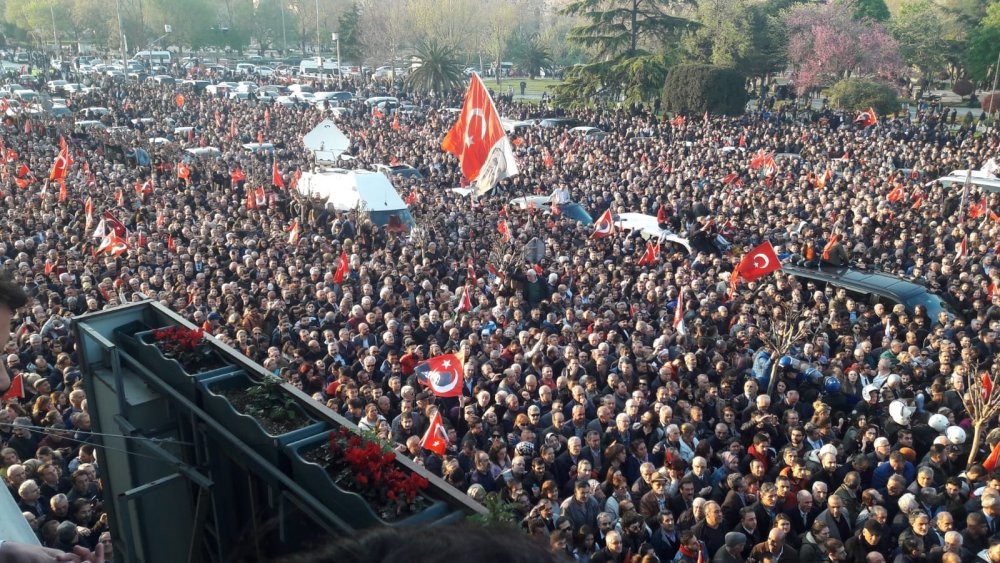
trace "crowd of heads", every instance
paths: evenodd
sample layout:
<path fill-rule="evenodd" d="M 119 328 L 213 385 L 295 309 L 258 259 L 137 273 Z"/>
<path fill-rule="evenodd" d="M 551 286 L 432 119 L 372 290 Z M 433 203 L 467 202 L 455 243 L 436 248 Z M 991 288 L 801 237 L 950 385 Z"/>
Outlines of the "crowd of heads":
<path fill-rule="evenodd" d="M 982 464 L 1000 437 L 995 420 L 986 420 L 974 452 L 968 402 L 970 374 L 993 373 L 1000 317 L 994 257 L 1000 238 L 995 195 L 930 181 L 955 169 L 981 168 L 998 155 L 999 131 L 983 120 L 962 125 L 943 107 L 885 117 L 874 128 L 852 124 L 853 116 L 795 105 L 676 123 L 641 106 L 604 105 L 573 111 L 495 96 L 500 115 L 521 121 L 560 114 L 604 130 L 602 138 L 576 136 L 561 128 L 527 127 L 512 134 L 521 173 L 473 200 L 451 190 L 463 183 L 456 159 L 439 148 L 462 98 L 409 92 L 404 84 L 354 78 L 344 81 L 355 97 L 336 118 L 324 105 L 284 106 L 218 97 L 184 88 L 97 79 L 93 91 L 66 95 L 74 111 L 100 106 L 107 129 L 75 132 L 71 120 L 12 114 L 2 126 L 5 162 L 0 258 L 5 273 L 29 292 L 30 302 L 16 311 L 2 361 L 25 382 L 26 397 L 4 401 L 0 473 L 45 545 L 66 549 L 106 541 L 108 533 L 90 419 L 69 322 L 82 314 L 145 299 L 160 301 L 478 500 L 503 499 L 524 530 L 556 551 L 582 560 L 619 558 L 748 560 L 877 560 L 880 555 L 960 561 L 983 550 L 1000 562 L 994 516 L 1000 516 L 1000 477 Z M 287 182 L 317 167 L 301 136 L 329 116 L 352 141 L 348 169 L 400 162 L 417 168 L 423 177 L 392 178 L 416 222 L 408 231 L 376 226 L 359 210 L 343 211 L 271 184 L 274 164 Z M 731 272 L 745 250 L 769 240 L 784 261 L 817 265 L 834 234 L 838 265 L 878 270 L 926 285 L 953 311 L 939 317 L 781 272 L 731 288 Z M 639 264 L 647 243 L 632 232 L 592 239 L 593 228 L 547 206 L 520 210 L 511 198 L 558 192 L 591 212 L 658 214 L 660 225 L 690 239 L 694 251 L 664 244 L 656 264 Z M 417 380 L 416 365 L 444 353 L 463 353 L 463 396 L 439 399 Z M 88 201 L 98 221 L 107 210 L 127 227 L 129 250 L 117 257 L 95 251 L 100 241 L 86 229 Z M 47 176 L 63 137 L 73 156 L 64 200 Z M 420 447 L 434 411 L 441 413 L 451 444 L 443 457 Z M 397 116 L 376 114 L 362 100 L 388 92 L 418 107 Z M 760 151 L 796 154 L 766 172 L 749 162 Z M 333 282 L 340 253 L 349 256 L 350 272 L 342 283 Z M 184 148 L 218 147 L 220 157 L 192 158 Z M 275 145 L 274 155 L 242 148 L 260 138 Z M 249 207 L 247 194 L 262 186 L 267 203 Z M 525 261 L 525 245 L 544 244 L 544 255 Z M 472 309 L 456 312 L 463 291 L 470 294 Z M 685 334 L 674 322 L 681 292 Z M 303 234 L 292 244 L 287 229 L 297 220 Z M 192 173 L 187 181 L 175 173 L 182 158 Z M 798 333 L 785 347 L 779 335 Z"/>

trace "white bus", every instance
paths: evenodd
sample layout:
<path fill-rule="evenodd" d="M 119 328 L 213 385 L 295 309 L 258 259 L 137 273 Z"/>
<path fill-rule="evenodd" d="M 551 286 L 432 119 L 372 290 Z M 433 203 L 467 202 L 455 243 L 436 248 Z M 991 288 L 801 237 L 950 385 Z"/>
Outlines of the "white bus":
<path fill-rule="evenodd" d="M 170 65 L 172 59 L 170 51 L 138 51 L 132 59 L 151 65 Z"/>

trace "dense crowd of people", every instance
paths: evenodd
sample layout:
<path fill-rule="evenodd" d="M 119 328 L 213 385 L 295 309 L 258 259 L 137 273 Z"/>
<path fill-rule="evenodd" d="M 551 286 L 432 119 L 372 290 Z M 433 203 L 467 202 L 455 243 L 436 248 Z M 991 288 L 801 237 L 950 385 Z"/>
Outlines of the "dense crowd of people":
<path fill-rule="evenodd" d="M 476 200 L 450 190 L 463 184 L 456 160 L 439 147 L 462 99 L 411 93 L 404 84 L 346 79 L 355 98 L 335 120 L 352 142 L 348 169 L 403 162 L 420 170 L 423 178 L 392 177 L 417 223 L 409 232 L 378 227 L 356 211 L 342 213 L 272 184 L 274 163 L 287 186 L 316 165 L 301 136 L 332 113 L 323 106 L 284 107 L 181 89 L 105 79 L 89 92 L 66 95 L 73 111 L 102 106 L 106 129 L 74 130 L 73 121 L 13 113 L 1 126 L 4 155 L 0 249 L 3 270 L 30 298 L 13 316 L 3 359 L 8 374 L 23 376 L 25 396 L 6 399 L 0 412 L 0 474 L 45 547 L 111 549 L 95 446 L 69 322 L 83 314 L 146 298 L 160 301 L 409 456 L 477 500 L 502 498 L 528 534 L 575 561 L 963 561 L 1000 561 L 1000 475 L 985 459 L 1000 441 L 997 420 L 985 420 L 977 450 L 965 395 L 982 391 L 978 373 L 994 374 L 1000 324 L 999 271 L 992 268 L 1000 237 L 994 194 L 928 182 L 955 169 L 980 169 L 999 156 L 1000 130 L 984 121 L 961 125 L 942 108 L 884 117 L 873 127 L 852 123 L 853 116 L 790 105 L 733 116 L 691 116 L 683 123 L 640 107 L 598 107 L 572 111 L 495 97 L 500 114 L 519 121 L 560 114 L 604 130 L 602 138 L 577 136 L 560 128 L 528 127 L 513 134 L 521 173 Z M 937 317 L 778 273 L 731 290 L 730 274 L 745 250 L 765 241 L 786 261 L 876 269 L 927 285 L 955 312 Z M 592 226 L 572 221 L 555 206 L 523 209 L 507 204 L 514 196 L 554 193 L 579 203 L 595 217 L 604 211 L 645 213 L 692 241 L 695 251 L 663 247 L 655 264 L 639 264 L 647 243 L 629 231 L 593 240 Z M 417 381 L 415 367 L 429 357 L 464 352 L 463 396 L 439 399 Z M 117 257 L 100 251 L 92 230 L 107 210 L 126 226 L 129 249 Z M 444 457 L 421 448 L 421 439 L 435 410 L 442 414 L 451 445 Z M 390 93 L 419 107 L 395 117 L 365 106 L 366 97 Z M 72 157 L 64 192 L 48 177 L 63 138 Z M 750 166 L 758 152 L 798 154 L 765 167 Z M 527 262 L 521 249 L 535 238 L 545 245 L 544 257 Z M 342 284 L 333 277 L 342 251 L 352 267 Z M 242 148 L 259 139 L 275 144 L 274 155 Z M 222 156 L 191 157 L 184 148 L 217 147 Z M 459 289 L 470 292 L 472 309 L 457 312 Z M 719 235 L 734 246 L 725 254 L 709 243 Z M 679 302 L 687 331 L 679 333 L 674 321 Z M 302 234 L 293 245 L 287 229 L 297 220 Z M 787 349 L 777 335 L 799 332 Z M 248 205 L 259 186 L 267 201 Z M 182 160 L 190 175 L 177 177 Z"/>

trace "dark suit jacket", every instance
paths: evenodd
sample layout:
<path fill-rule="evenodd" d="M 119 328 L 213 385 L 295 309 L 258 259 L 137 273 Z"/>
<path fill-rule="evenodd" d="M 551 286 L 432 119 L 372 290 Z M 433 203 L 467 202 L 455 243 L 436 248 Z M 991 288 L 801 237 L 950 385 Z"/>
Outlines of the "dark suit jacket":
<path fill-rule="evenodd" d="M 747 505 L 735 491 L 730 490 L 727 494 L 721 505 L 724 517 L 728 525 L 736 525 L 740 522 L 739 514 L 739 510 Z"/>
<path fill-rule="evenodd" d="M 771 515 L 766 507 L 759 501 L 750 506 L 752 506 L 756 515 L 758 528 L 769 530 L 773 527 L 774 521 L 774 517 L 781 512 L 776 506 L 774 509 L 774 516 Z"/>
<path fill-rule="evenodd" d="M 806 519 L 804 521 L 797 505 L 793 508 L 784 512 L 790 519 L 793 531 L 797 535 L 801 536 L 808 531 L 819 512 L 817 511 L 815 507 L 806 515 Z"/>
<path fill-rule="evenodd" d="M 593 460 L 589 453 L 587 448 L 583 448 L 575 463 L 567 450 L 557 457 L 555 461 L 555 475 L 557 480 L 560 485 L 566 484 L 569 479 L 571 469 L 581 460 L 586 460 L 593 463 Z"/>

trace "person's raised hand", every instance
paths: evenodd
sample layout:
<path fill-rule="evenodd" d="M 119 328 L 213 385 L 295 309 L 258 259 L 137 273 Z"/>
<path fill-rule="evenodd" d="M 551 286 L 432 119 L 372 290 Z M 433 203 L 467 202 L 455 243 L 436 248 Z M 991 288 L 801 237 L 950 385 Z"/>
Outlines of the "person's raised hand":
<path fill-rule="evenodd" d="M 70 561 L 77 562 L 82 561 L 76 553 L 66 553 L 60 550 L 56 549 L 10 541 L 4 541 L 0 549 L 0 563 L 48 563 L 60 561 Z M 99 562 L 103 563 L 103 556 Z"/>

